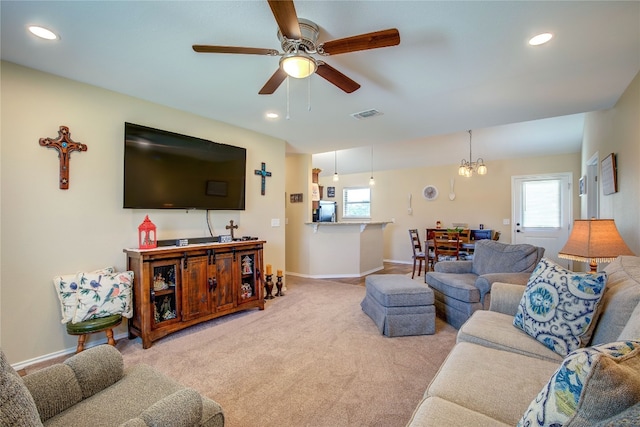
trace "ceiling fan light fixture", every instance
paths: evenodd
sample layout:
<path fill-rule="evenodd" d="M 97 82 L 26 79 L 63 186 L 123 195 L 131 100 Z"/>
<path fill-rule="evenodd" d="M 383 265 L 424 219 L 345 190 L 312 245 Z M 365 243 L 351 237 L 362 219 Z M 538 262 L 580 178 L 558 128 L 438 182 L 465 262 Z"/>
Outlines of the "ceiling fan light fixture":
<path fill-rule="evenodd" d="M 529 45 L 534 46 L 538 46 L 546 43 L 550 41 L 553 37 L 554 36 L 550 33 L 542 33 L 532 37 L 529 41 Z"/>
<path fill-rule="evenodd" d="M 280 66 L 285 72 L 289 76 L 296 78 L 305 78 L 314 73 L 317 68 L 317 64 L 314 58 L 303 52 L 298 51 L 283 55 L 280 61 Z"/>
<path fill-rule="evenodd" d="M 28 27 L 29 32 L 30 32 L 34 35 L 40 38 L 48 40 L 55 40 L 59 38 L 57 34 L 50 30 L 44 27 L 33 25 Z"/>

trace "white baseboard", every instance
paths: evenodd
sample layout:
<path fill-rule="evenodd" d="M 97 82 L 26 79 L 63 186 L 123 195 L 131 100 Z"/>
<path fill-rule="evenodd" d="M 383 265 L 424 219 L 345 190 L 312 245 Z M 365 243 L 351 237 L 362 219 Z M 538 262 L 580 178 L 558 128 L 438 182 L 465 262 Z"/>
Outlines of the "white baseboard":
<path fill-rule="evenodd" d="M 384 259 L 383 261 L 385 262 L 401 264 L 406 264 L 410 265 L 414 262 L 412 260 L 410 261 L 402 260 L 398 260 Z"/>
<path fill-rule="evenodd" d="M 384 267 L 378 267 L 359 274 L 358 273 L 348 274 L 338 274 L 316 275 L 312 275 L 297 273 L 290 272 L 286 272 L 287 275 L 298 277 L 314 279 L 327 279 L 350 278 L 358 278 L 366 276 L 366 275 L 371 274 L 384 269 Z"/>
<path fill-rule="evenodd" d="M 11 365 L 16 371 L 20 370 L 32 365 L 44 362 L 63 356 L 77 352 L 76 351 L 76 346 L 68 348 L 59 351 L 41 356 L 31 359 L 16 363 Z M 93 341 L 88 345 L 84 348 L 89 348 L 97 345 L 106 344 L 108 339 L 105 337 L 95 341 Z M 116 341 L 123 338 L 128 338 L 128 334 L 129 333 L 126 332 L 113 336 Z"/>

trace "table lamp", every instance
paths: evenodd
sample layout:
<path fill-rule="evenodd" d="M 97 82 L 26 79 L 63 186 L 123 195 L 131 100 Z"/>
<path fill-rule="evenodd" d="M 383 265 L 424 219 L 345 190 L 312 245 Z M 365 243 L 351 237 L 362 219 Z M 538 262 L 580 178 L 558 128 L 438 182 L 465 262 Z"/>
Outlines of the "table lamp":
<path fill-rule="evenodd" d="M 597 263 L 611 262 L 620 255 L 634 255 L 622 238 L 619 233 L 613 219 L 580 219 L 574 221 L 574 225 L 571 233 L 564 247 L 559 251 L 558 257 L 574 261 L 589 262 L 590 268 L 590 272 L 597 272 Z"/>

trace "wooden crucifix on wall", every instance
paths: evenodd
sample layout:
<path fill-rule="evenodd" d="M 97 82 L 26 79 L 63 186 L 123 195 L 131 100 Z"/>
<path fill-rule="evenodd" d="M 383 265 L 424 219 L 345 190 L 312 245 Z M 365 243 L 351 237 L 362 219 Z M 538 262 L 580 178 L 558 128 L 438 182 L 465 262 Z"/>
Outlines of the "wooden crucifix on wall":
<path fill-rule="evenodd" d="M 230 234 L 232 242 L 234 239 L 234 230 L 237 229 L 238 229 L 238 225 L 234 225 L 234 221 L 232 220 L 230 220 L 230 224 L 226 226 L 225 225 L 225 229 L 230 230 Z"/>
<path fill-rule="evenodd" d="M 59 189 L 69 189 L 69 169 L 70 153 L 74 151 L 87 151 L 87 145 L 72 140 L 70 134 L 69 128 L 66 126 L 60 126 L 57 139 L 47 138 L 39 138 L 39 145 L 57 150 L 60 164 L 59 179 Z"/>

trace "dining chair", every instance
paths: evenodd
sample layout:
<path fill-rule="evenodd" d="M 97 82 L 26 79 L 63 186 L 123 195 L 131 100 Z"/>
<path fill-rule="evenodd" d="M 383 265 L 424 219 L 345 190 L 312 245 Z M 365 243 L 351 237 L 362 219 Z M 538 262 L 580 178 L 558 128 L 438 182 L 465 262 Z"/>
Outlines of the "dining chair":
<path fill-rule="evenodd" d="M 419 234 L 417 229 L 409 229 L 409 233 L 413 252 L 413 263 L 412 280 L 415 275 L 416 265 L 418 265 L 418 276 L 420 276 L 422 269 L 422 265 L 423 261 L 426 261 L 425 252 L 422 250 L 422 246 L 420 241 Z"/>
<path fill-rule="evenodd" d="M 475 245 L 473 240 L 472 242 L 472 234 L 469 228 L 463 229 L 457 229 L 459 236 L 459 259 L 471 259 L 474 251 Z"/>
<path fill-rule="evenodd" d="M 425 271 L 434 271 L 435 259 L 434 234 L 434 229 L 427 229 L 425 237 L 425 248 L 426 264 Z"/>
<path fill-rule="evenodd" d="M 434 231 L 434 242 L 435 262 L 446 260 L 459 260 L 460 254 L 460 232 L 455 232 L 443 230 L 443 231 Z"/>

